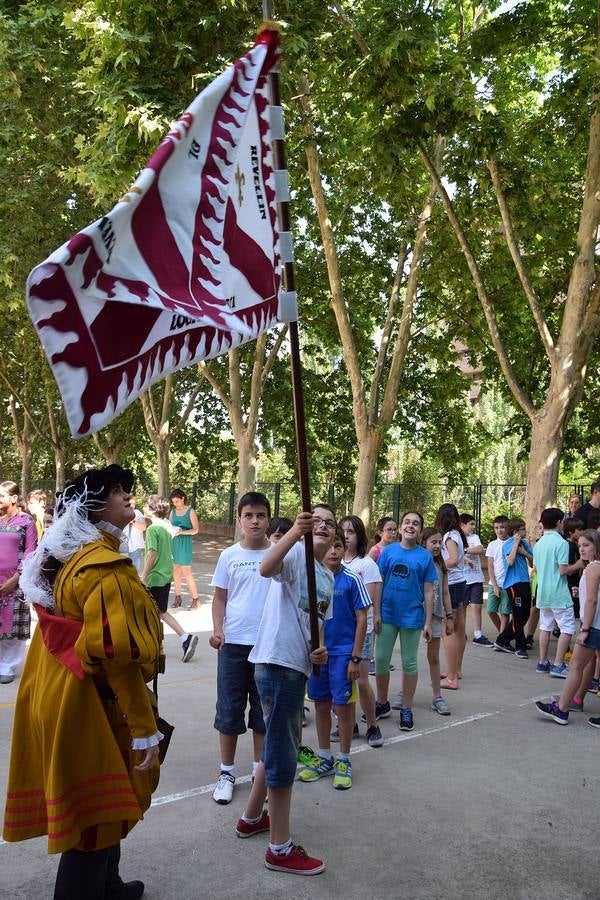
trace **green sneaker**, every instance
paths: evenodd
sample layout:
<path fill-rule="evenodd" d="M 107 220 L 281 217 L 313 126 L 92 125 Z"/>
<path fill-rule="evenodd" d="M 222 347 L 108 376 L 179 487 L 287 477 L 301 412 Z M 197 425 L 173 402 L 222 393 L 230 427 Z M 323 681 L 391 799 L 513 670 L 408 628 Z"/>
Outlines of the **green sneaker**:
<path fill-rule="evenodd" d="M 310 747 L 304 745 L 300 745 L 298 749 L 297 761 L 304 766 L 312 765 L 315 758 L 318 758 L 314 752 Z"/>
<path fill-rule="evenodd" d="M 333 788 L 340 790 L 346 790 L 352 787 L 352 766 L 350 761 L 348 760 L 337 759 L 335 763 L 335 775 L 333 783 Z"/>
<path fill-rule="evenodd" d="M 335 770 L 335 764 L 333 758 L 327 759 L 314 754 L 312 758 L 305 768 L 300 771 L 297 777 L 299 781 L 306 782 L 312 782 L 329 775 L 334 774 Z"/>

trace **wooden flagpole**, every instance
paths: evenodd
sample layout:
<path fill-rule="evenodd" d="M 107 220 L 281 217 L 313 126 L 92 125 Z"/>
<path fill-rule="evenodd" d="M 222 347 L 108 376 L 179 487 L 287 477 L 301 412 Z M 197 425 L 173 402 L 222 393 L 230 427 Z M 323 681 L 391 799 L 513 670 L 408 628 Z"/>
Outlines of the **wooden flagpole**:
<path fill-rule="evenodd" d="M 292 386 L 300 490 L 302 511 L 311 512 L 310 487 L 302 378 L 298 322 L 294 320 L 289 322 L 289 333 Z M 313 649 L 319 648 L 320 641 L 313 542 L 312 531 L 304 536 L 305 557 L 306 561 L 311 643 Z M 270 105 L 281 108 L 280 72 L 278 68 L 273 68 L 269 74 Z M 272 145 L 274 171 L 286 171 L 286 151 L 284 139 L 273 139 Z M 291 232 L 291 221 L 289 200 L 277 203 L 279 232 Z M 284 261 L 282 265 L 282 282 L 286 292 L 295 292 L 295 274 L 293 261 Z M 269 21 L 272 17 L 271 0 L 263 0 L 263 18 Z M 319 666 L 313 666 L 314 673 L 319 675 Z"/>

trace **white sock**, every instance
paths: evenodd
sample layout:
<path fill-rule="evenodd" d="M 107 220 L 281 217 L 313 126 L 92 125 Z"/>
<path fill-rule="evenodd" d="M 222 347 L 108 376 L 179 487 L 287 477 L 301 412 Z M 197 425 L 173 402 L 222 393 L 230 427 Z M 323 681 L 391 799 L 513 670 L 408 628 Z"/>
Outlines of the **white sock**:
<path fill-rule="evenodd" d="M 263 815 L 263 813 L 261 813 L 258 817 L 254 818 L 250 818 L 244 815 L 242 815 L 242 819 L 245 823 L 253 825 L 258 823 L 261 819 Z"/>
<path fill-rule="evenodd" d="M 333 759 L 330 749 L 325 749 L 319 748 L 317 751 L 318 756 L 322 758 L 323 759 L 328 761 Z"/>
<path fill-rule="evenodd" d="M 254 777 L 261 762 L 253 761 L 252 768 L 252 777 Z"/>
<path fill-rule="evenodd" d="M 339 752 L 337 755 L 337 759 L 345 762 L 349 762 L 349 755 L 345 753 Z"/>
<path fill-rule="evenodd" d="M 223 772 L 229 774 L 235 777 L 235 764 L 231 765 L 226 765 L 222 763 L 221 762 L 220 768 L 222 773 Z"/>
<path fill-rule="evenodd" d="M 482 632 L 479 630 L 475 630 L 474 632 L 474 636 L 477 640 L 478 639 L 482 637 Z"/>
<path fill-rule="evenodd" d="M 290 838 L 288 841 L 280 845 L 269 843 L 269 848 L 271 852 L 275 855 L 280 856 L 287 856 L 291 852 L 293 845 Z"/>
<path fill-rule="evenodd" d="M 190 635 L 187 633 L 185 633 L 180 636 L 180 640 L 182 644 L 185 642 Z"/>

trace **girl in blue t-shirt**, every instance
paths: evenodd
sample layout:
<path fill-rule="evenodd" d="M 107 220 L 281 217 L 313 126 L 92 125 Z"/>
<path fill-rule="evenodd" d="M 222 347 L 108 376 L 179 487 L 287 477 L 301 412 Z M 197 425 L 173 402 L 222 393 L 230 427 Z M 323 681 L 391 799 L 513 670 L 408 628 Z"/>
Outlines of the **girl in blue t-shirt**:
<path fill-rule="evenodd" d="M 420 513 L 411 511 L 404 514 L 400 524 L 400 542 L 386 547 L 379 558 L 378 564 L 383 580 L 383 587 L 380 616 L 374 616 L 374 627 L 378 635 L 376 647 L 377 719 L 390 716 L 391 709 L 388 699 L 390 662 L 396 639 L 400 638 L 403 674 L 403 705 L 400 711 L 400 730 L 410 731 L 414 727 L 412 704 L 418 677 L 417 653 L 422 630 L 426 640 L 430 641 L 433 606 L 433 583 L 439 579 L 431 554 L 418 544 L 423 526 L 423 519 Z"/>

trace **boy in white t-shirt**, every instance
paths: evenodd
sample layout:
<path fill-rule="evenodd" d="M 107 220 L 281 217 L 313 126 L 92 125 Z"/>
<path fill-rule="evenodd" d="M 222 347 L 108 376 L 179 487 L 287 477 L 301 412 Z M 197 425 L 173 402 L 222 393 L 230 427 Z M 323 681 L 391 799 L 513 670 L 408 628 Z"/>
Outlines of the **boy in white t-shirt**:
<path fill-rule="evenodd" d="M 509 520 L 506 515 L 499 515 L 494 518 L 493 523 L 496 539 L 489 543 L 485 554 L 486 558 L 489 579 L 487 605 L 487 613 L 500 634 L 507 626 L 511 610 L 509 597 L 503 586 L 505 570 L 502 550 L 502 546 L 507 539 L 506 526 Z"/>
<path fill-rule="evenodd" d="M 302 875 L 314 875 L 324 871 L 324 861 L 309 856 L 303 848 L 292 843 L 290 829 L 291 795 L 296 772 L 302 727 L 302 716 L 307 677 L 313 664 L 322 665 L 328 661 L 325 646 L 311 650 L 308 608 L 307 574 L 304 548 L 301 543 L 302 536 L 312 530 L 318 611 L 321 619 L 330 618 L 334 577 L 322 562 L 335 536 L 336 522 L 333 510 L 327 505 L 317 504 L 311 513 L 300 513 L 291 529 L 273 545 L 261 564 L 261 573 L 272 581 L 255 645 L 250 658 L 255 665 L 256 681 L 265 713 L 266 733 L 262 759 L 244 813 L 237 823 L 236 834 L 243 839 L 269 830 L 270 840 L 265 856 L 265 866 L 272 870 Z M 268 793 L 269 813 L 263 812 L 263 804 Z"/>
<path fill-rule="evenodd" d="M 481 646 L 490 648 L 495 645 L 482 633 L 482 614 L 484 577 L 480 560 L 485 556 L 485 550 L 479 537 L 475 532 L 476 524 L 474 517 L 467 513 L 462 513 L 459 517 L 460 527 L 467 540 L 467 547 L 465 553 L 465 566 L 466 590 L 465 594 L 468 606 L 470 606 L 474 632 L 473 643 Z"/>
<path fill-rule="evenodd" d="M 242 496 L 238 504 L 238 522 L 243 538 L 220 554 L 212 581 L 215 591 L 212 605 L 213 633 L 209 640 L 210 645 L 218 651 L 216 712 L 214 727 L 219 732 L 221 759 L 220 775 L 212 798 L 221 805 L 231 802 L 235 783 L 235 754 L 239 735 L 246 732 L 245 711 L 249 701 L 248 727 L 252 730 L 254 755 L 253 776 L 260 761 L 265 730 L 261 704 L 254 678 L 254 665 L 248 659 L 256 638 L 270 584 L 269 580 L 261 576 L 259 566 L 270 546 L 266 533 L 270 517 L 270 503 L 262 493 L 250 492 Z"/>

